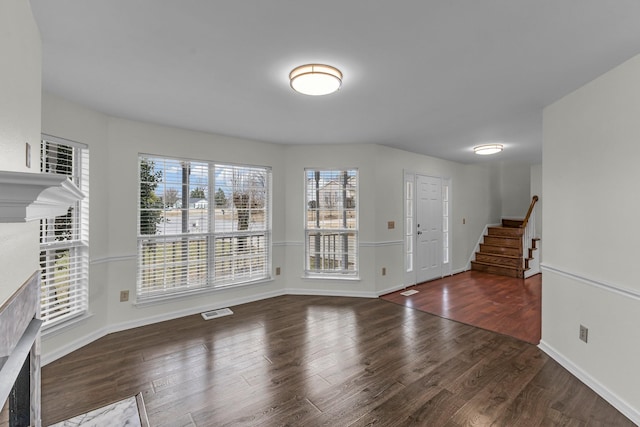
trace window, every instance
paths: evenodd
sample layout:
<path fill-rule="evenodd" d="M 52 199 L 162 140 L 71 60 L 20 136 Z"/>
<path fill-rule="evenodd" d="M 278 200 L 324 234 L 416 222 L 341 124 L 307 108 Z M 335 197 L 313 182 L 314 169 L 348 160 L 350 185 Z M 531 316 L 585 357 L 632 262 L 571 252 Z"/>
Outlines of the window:
<path fill-rule="evenodd" d="M 306 169 L 305 174 L 305 272 L 306 276 L 333 277 L 358 276 L 358 217 L 357 210 L 358 188 L 358 174 L 356 169 L 342 170 L 328 170 Z"/>
<path fill-rule="evenodd" d="M 141 155 L 139 159 L 138 264 L 137 297 L 141 300 L 254 282 L 270 278 L 271 266 L 271 208 L 270 204 L 271 170 L 265 167 L 226 165 L 203 161 L 165 158 L 156 156 Z"/>
<path fill-rule="evenodd" d="M 443 264 L 449 264 L 449 185 L 450 187 L 449 180 L 443 179 L 442 193 L 443 211 L 442 209 L 443 215 L 442 229 L 443 233 Z"/>
<path fill-rule="evenodd" d="M 86 312 L 88 305 L 88 286 L 89 240 L 88 236 L 89 190 L 89 151 L 85 145 L 49 136 L 43 136 L 41 147 L 41 172 L 66 175 L 84 192 L 85 198 L 71 206 L 66 215 L 40 220 L 41 306 L 41 315 L 44 329 Z"/>
<path fill-rule="evenodd" d="M 414 221 L 414 183 L 415 177 L 410 174 L 410 179 L 405 176 L 405 228 L 404 226 L 405 240 L 404 244 L 405 250 L 405 272 L 409 273 L 413 272 L 414 252 L 414 238 L 415 240 L 414 232 L 415 228 Z"/>

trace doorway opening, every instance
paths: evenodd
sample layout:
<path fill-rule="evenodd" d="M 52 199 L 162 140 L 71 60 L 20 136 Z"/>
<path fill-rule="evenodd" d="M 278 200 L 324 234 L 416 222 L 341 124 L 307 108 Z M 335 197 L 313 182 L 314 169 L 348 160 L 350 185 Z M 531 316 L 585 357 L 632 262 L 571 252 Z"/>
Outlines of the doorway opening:
<path fill-rule="evenodd" d="M 404 177 L 404 248 L 405 262 L 404 285 L 409 286 L 440 278 L 451 274 L 450 251 L 451 250 L 449 220 L 451 213 L 451 180 L 448 178 L 405 172 Z"/>

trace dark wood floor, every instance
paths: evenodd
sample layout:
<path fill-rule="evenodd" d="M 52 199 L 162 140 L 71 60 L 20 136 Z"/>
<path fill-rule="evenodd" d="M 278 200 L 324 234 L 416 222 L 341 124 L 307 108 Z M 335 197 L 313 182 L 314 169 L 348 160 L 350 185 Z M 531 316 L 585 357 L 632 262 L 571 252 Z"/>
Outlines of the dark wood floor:
<path fill-rule="evenodd" d="M 385 300 L 417 309 L 446 318 L 511 336 L 537 345 L 541 338 L 541 275 L 539 274 L 527 279 L 518 279 L 475 271 L 469 271 L 455 275 L 410 287 L 420 292 L 410 296 L 401 295 L 402 290 L 381 297 Z"/>
<path fill-rule="evenodd" d="M 47 425 L 142 391 L 152 426 L 334 426 L 537 426 L 633 426 L 631 422 L 536 347 L 525 342 L 378 299 L 305 296 L 284 296 L 234 307 L 235 315 L 207 321 L 196 315 L 113 334 L 107 336 L 42 368 L 43 422 Z"/>

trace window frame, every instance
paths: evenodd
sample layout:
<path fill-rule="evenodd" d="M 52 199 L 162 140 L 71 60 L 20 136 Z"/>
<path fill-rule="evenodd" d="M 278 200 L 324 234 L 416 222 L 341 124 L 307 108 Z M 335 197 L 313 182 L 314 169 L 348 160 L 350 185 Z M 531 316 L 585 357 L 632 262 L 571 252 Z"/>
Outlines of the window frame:
<path fill-rule="evenodd" d="M 70 214 L 40 220 L 40 236 L 39 241 L 41 276 L 41 286 L 40 309 L 43 322 L 43 334 L 52 328 L 61 326 L 78 317 L 88 313 L 89 276 L 89 165 L 90 154 L 88 145 L 42 133 L 40 147 L 40 169 L 42 173 L 57 173 L 48 167 L 52 164 L 50 154 L 45 152 L 46 143 L 65 147 L 72 152 L 71 174 L 63 173 L 57 174 L 67 175 L 84 194 L 84 198 L 74 203 L 69 210 Z M 57 299 L 60 289 L 53 289 L 66 284 L 67 303 L 61 303 L 63 314 L 55 307 L 55 303 L 48 302 L 52 291 Z M 64 265 L 58 264 L 59 254 L 67 250 L 69 254 Z M 69 238 L 58 239 L 57 230 L 67 230 Z M 60 283 L 53 286 L 52 280 Z M 68 228 L 65 223 L 71 224 Z"/>
<path fill-rule="evenodd" d="M 303 269 L 305 278 L 359 280 L 359 204 L 359 169 L 354 167 L 336 168 L 309 167 L 304 169 L 304 252 Z M 338 208 L 323 209 L 328 212 L 340 212 L 339 221 L 353 219 L 353 227 L 339 227 L 335 228 L 321 227 L 309 227 L 309 214 L 316 211 L 316 217 L 319 218 L 321 208 L 319 203 L 312 209 L 310 203 L 316 200 L 310 200 L 310 194 L 318 189 L 309 187 L 309 174 L 314 172 L 314 182 L 316 173 L 334 175 L 346 173 L 355 179 L 355 184 L 350 188 L 353 193 L 354 208 L 344 206 L 346 196 L 343 192 L 343 201 L 338 200 L 340 191 L 347 191 L 346 187 L 342 190 L 329 190 L 323 196 L 317 195 L 327 203 L 340 202 Z M 322 250 L 323 242 L 314 242 L 315 250 L 319 250 L 324 253 L 334 253 L 333 261 L 330 259 L 328 268 L 316 268 L 310 264 L 314 254 L 311 250 L 312 234 L 317 236 L 338 235 L 342 234 L 342 243 L 340 249 L 333 251 Z M 352 259 L 353 269 L 346 268 L 330 268 L 331 265 L 343 265 L 344 261 L 336 260 L 336 254 L 341 254 L 348 265 Z M 353 244 L 348 243 L 348 234 L 353 234 Z M 352 212 L 354 217 L 350 218 L 348 212 Z M 325 185 L 331 185 L 331 180 Z"/>
<path fill-rule="evenodd" d="M 137 227 L 137 264 L 136 297 L 137 303 L 166 299 L 240 286 L 251 285 L 272 280 L 272 171 L 270 166 L 246 165 L 144 153 L 138 154 Z M 155 235 L 141 233 L 141 215 L 143 211 L 141 200 L 141 171 L 143 160 L 164 162 L 163 173 L 168 169 L 166 165 L 182 163 L 183 172 L 180 181 L 180 199 L 170 208 L 163 202 L 163 207 L 157 210 L 169 220 L 168 212 L 175 210 L 179 201 L 179 218 L 187 217 L 187 224 L 191 221 L 191 211 L 201 210 L 197 230 L 185 232 L 185 224 L 179 232 L 156 231 Z M 231 199 L 227 200 L 231 220 L 217 219 L 217 191 L 223 187 L 234 193 L 236 188 L 236 173 L 243 186 L 243 192 L 248 192 L 249 207 L 241 208 Z M 145 244 L 153 242 L 182 244 L 183 258 L 174 256 L 173 261 L 156 263 L 145 262 Z M 202 188 L 207 203 L 200 201 L 185 209 L 182 205 L 185 201 L 191 205 L 190 194 L 196 188 Z M 215 178 L 218 171 L 221 175 L 232 173 L 232 188 Z M 159 183 L 165 191 L 176 186 L 178 181 L 166 180 L 164 176 Z M 191 169 L 204 167 L 196 185 L 191 180 Z M 241 229 L 238 211 L 246 211 L 246 229 Z M 263 177 L 263 187 L 253 187 L 246 182 Z M 251 220 L 259 211 L 262 215 L 262 221 Z M 256 207 L 255 198 L 263 197 L 261 207 Z M 172 268 L 177 268 L 180 276 L 167 272 Z M 160 247 L 166 258 L 167 247 Z M 159 277 L 160 271 L 164 271 L 161 285 Z M 222 215 L 225 216 L 225 208 L 221 208 Z M 238 251 L 243 251 L 242 256 L 238 256 Z M 253 268 L 255 264 L 262 267 Z"/>

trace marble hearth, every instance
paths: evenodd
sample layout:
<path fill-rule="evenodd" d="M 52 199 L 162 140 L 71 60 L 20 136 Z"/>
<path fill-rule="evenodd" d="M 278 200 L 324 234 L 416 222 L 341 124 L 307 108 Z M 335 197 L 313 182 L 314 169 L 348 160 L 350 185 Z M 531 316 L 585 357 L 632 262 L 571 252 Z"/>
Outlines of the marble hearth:
<path fill-rule="evenodd" d="M 40 401 L 40 328 L 42 323 L 39 319 L 39 301 L 40 275 L 36 271 L 0 308 L 0 408 L 0 427 L 6 427 L 41 426 Z"/>

